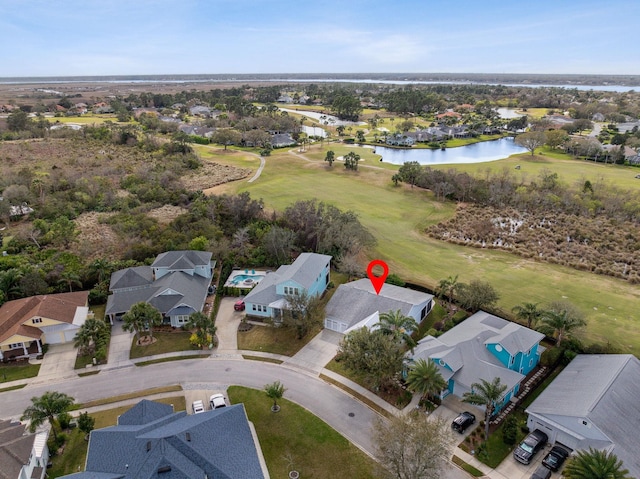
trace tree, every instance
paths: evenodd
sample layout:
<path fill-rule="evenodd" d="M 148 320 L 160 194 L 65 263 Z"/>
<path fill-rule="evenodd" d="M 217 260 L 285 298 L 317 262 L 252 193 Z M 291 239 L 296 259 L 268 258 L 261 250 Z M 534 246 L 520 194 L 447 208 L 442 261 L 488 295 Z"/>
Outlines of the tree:
<path fill-rule="evenodd" d="M 282 398 L 284 393 L 286 390 L 279 380 L 264 386 L 264 390 L 268 398 L 273 399 L 273 404 L 271 408 L 271 412 L 279 412 L 280 408 L 277 403 L 278 400 Z"/>
<path fill-rule="evenodd" d="M 283 310 L 283 321 L 286 326 L 293 326 L 296 330 L 296 335 L 297 339 L 301 339 L 305 337 L 309 331 L 313 329 L 315 325 L 321 325 L 324 318 L 324 309 L 323 304 L 319 296 L 309 294 L 304 290 L 296 294 L 288 294 L 284 296 L 287 303 L 286 309 Z"/>
<path fill-rule="evenodd" d="M 27 129 L 31 121 L 28 116 L 28 114 L 20 109 L 15 109 L 8 115 L 7 120 L 7 126 L 9 130 L 14 131 L 22 131 Z"/>
<path fill-rule="evenodd" d="M 79 414 L 77 423 L 79 430 L 83 432 L 87 435 L 94 429 L 95 425 L 95 419 L 86 412 Z"/>
<path fill-rule="evenodd" d="M 195 329 L 194 337 L 191 342 L 195 345 L 201 348 L 209 344 L 213 344 L 213 339 L 217 329 L 214 321 L 208 316 L 201 312 L 194 312 L 189 316 L 189 320 L 185 325 L 185 327 L 191 330 Z"/>
<path fill-rule="evenodd" d="M 402 369 L 404 353 L 392 336 L 382 334 L 380 331 L 372 331 L 364 327 L 347 333 L 340 343 L 338 355 L 340 361 L 350 370 L 361 373 L 367 382 L 376 388 L 386 386 L 399 374 Z"/>
<path fill-rule="evenodd" d="M 515 313 L 517 318 L 521 320 L 526 322 L 528 328 L 535 326 L 542 313 L 537 307 L 539 303 L 532 303 L 526 302 L 512 308 L 512 312 Z"/>
<path fill-rule="evenodd" d="M 140 340 L 140 333 L 147 331 L 152 338 L 152 329 L 154 325 L 159 325 L 162 321 L 162 315 L 155 307 L 145 302 L 140 302 L 133 305 L 129 311 L 123 315 L 122 319 L 124 323 L 123 326 L 124 331 L 135 332 L 138 343 Z"/>
<path fill-rule="evenodd" d="M 332 165 L 335 160 L 335 152 L 331 150 L 330 150 L 328 151 L 327 152 L 324 161 L 326 161 L 329 163 L 329 167 L 332 167 Z"/>
<path fill-rule="evenodd" d="M 348 93 L 339 93 L 334 99 L 331 106 L 332 113 L 339 118 L 343 120 L 357 121 L 362 110 L 363 109 L 358 98 Z"/>
<path fill-rule="evenodd" d="M 458 275 L 454 276 L 449 276 L 448 278 L 440 280 L 438 285 L 437 292 L 439 298 L 442 299 L 445 295 L 448 299 L 448 309 L 451 310 L 453 298 L 460 285 L 458 282 Z"/>
<path fill-rule="evenodd" d="M 215 131 L 212 137 L 212 142 L 219 144 L 224 145 L 224 150 L 227 150 L 227 146 L 231 145 L 235 145 L 241 142 L 242 137 L 240 133 L 232 129 L 228 128 L 220 128 Z"/>
<path fill-rule="evenodd" d="M 550 130 L 545 132 L 546 143 L 550 148 L 555 149 L 567 142 L 570 138 L 566 131 L 559 129 L 554 130 Z"/>
<path fill-rule="evenodd" d="M 581 136 L 581 132 L 585 130 L 589 130 L 593 129 L 593 124 L 590 120 L 586 119 L 577 119 L 571 124 L 575 132 L 576 130 Z"/>
<path fill-rule="evenodd" d="M 356 138 L 359 144 L 360 143 L 365 143 L 366 141 L 365 135 L 363 130 L 357 130 L 356 133 Z"/>
<path fill-rule="evenodd" d="M 406 162 L 399 168 L 398 172 L 403 182 L 411 184 L 412 189 L 416 183 L 422 172 L 422 168 L 420 164 L 416 161 L 409 161 L 411 162 Z"/>
<path fill-rule="evenodd" d="M 339 136 L 343 136 L 344 135 L 345 127 L 344 125 L 339 125 L 336 127 L 336 131 L 337 131 Z"/>
<path fill-rule="evenodd" d="M 381 313 L 379 316 L 379 321 L 376 325 L 381 333 L 383 334 L 392 336 L 396 341 L 404 341 L 404 343 L 412 349 L 415 347 L 415 342 L 411 336 L 412 332 L 418 329 L 418 325 L 414 318 L 405 315 L 399 310 Z"/>
<path fill-rule="evenodd" d="M 391 477 L 399 479 L 437 479 L 442 477 L 442 469 L 448 457 L 448 451 L 446 439 L 449 435 L 447 425 L 444 420 L 432 418 L 428 420 L 418 415 L 411 414 L 399 417 L 393 416 L 389 419 L 379 418 L 373 427 L 373 438 L 376 446 L 377 458 L 390 473 Z"/>
<path fill-rule="evenodd" d="M 571 314 L 569 310 L 566 309 L 562 310 L 553 310 L 542 312 L 540 318 L 540 323 L 537 330 L 548 336 L 552 337 L 556 339 L 556 345 L 561 346 L 562 342 L 573 337 L 573 333 L 577 330 L 585 326 L 586 322 L 582 318 Z"/>
<path fill-rule="evenodd" d="M 579 450 L 576 455 L 571 457 L 568 461 L 563 471 L 564 477 L 568 479 L 631 479 L 628 469 L 623 469 L 623 462 L 612 452 L 598 450 L 590 447 L 589 451 Z"/>
<path fill-rule="evenodd" d="M 344 156 L 344 164 L 346 169 L 357 171 L 358 167 L 358 163 L 361 159 L 360 155 L 352 151 L 350 152 Z"/>
<path fill-rule="evenodd" d="M 447 387 L 447 383 L 442 376 L 435 362 L 420 358 L 411 365 L 406 379 L 407 387 L 412 392 L 421 394 L 422 398 L 430 396 L 439 395 L 441 391 Z"/>
<path fill-rule="evenodd" d="M 41 425 L 48 420 L 51 426 L 54 437 L 57 441 L 57 434 L 55 424 L 55 420 L 60 414 L 67 413 L 73 404 L 75 399 L 66 394 L 53 391 L 47 391 L 41 397 L 31 397 L 32 405 L 26 408 L 20 420 L 30 420 L 29 428 L 31 432 L 35 431 L 37 427 Z"/>
<path fill-rule="evenodd" d="M 104 321 L 94 318 L 88 318 L 78 331 L 74 339 L 74 346 L 79 349 L 85 354 L 92 354 L 103 345 L 105 347 L 110 335 L 110 328 Z"/>
<path fill-rule="evenodd" d="M 487 282 L 479 280 L 472 280 L 469 284 L 461 283 L 457 287 L 459 302 L 465 309 L 472 310 L 479 310 L 483 308 L 493 306 L 498 300 L 500 296 L 492 285 Z"/>
<path fill-rule="evenodd" d="M 515 142 L 519 145 L 525 147 L 529 152 L 530 150 L 532 157 L 535 153 L 535 149 L 545 144 L 546 138 L 546 134 L 542 131 L 531 131 L 519 135 L 515 138 Z"/>
<path fill-rule="evenodd" d="M 496 408 L 496 403 L 502 399 L 503 395 L 507 388 L 507 385 L 502 384 L 500 378 L 496 377 L 490 383 L 482 378 L 480 383 L 471 383 L 471 391 L 463 393 L 463 401 L 475 405 L 485 406 L 485 438 L 489 438 L 489 426 L 491 418 Z"/>

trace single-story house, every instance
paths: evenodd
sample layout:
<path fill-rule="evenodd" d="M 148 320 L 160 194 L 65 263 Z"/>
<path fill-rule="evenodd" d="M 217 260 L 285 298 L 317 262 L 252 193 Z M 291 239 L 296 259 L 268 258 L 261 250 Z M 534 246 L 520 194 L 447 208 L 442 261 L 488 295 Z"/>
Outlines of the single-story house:
<path fill-rule="evenodd" d="M 541 333 L 482 311 L 480 311 L 436 338 L 430 335 L 419 341 L 412 354 L 408 356 L 408 363 L 419 358 L 434 361 L 448 385 L 447 389 L 441 393 L 441 397 L 453 394 L 459 397 L 472 390 L 471 385 L 483 379 L 490 382 L 498 377 L 507 388 L 502 402 L 496 405 L 496 413 L 513 397 L 517 395 L 522 381 L 539 363 L 541 353 L 544 349 L 539 343 L 545 337 Z"/>
<path fill-rule="evenodd" d="M 526 410 L 528 416 L 527 425 L 531 430 L 538 428 L 547 434 L 551 443 L 559 443 L 573 450 L 588 450 L 589 447 L 614 453 L 629 471 L 631 477 L 640 477 L 640 436 L 638 432 L 638 421 L 640 414 L 640 360 L 629 354 L 613 354 L 609 355 L 578 355 L 533 402 Z"/>
<path fill-rule="evenodd" d="M 417 323 L 421 322 L 433 308 L 434 302 L 433 295 L 385 283 L 382 287 L 379 294 L 376 293 L 370 280 L 366 278 L 344 284 L 339 286 L 326 306 L 325 328 L 334 331 L 345 334 L 353 330 L 363 327 L 371 328 L 379 322 L 379 314 L 400 310 L 403 315 L 412 317 Z"/>
<path fill-rule="evenodd" d="M 0 360 L 5 360 L 25 358 L 42 354 L 42 344 L 58 344 L 73 341 L 77 332 L 84 323 L 89 315 L 88 300 L 88 291 L 40 295 L 5 302 L 0 308 Z"/>
<path fill-rule="evenodd" d="M 152 305 L 162 313 L 164 322 L 178 328 L 188 322 L 190 314 L 203 311 L 213 273 L 215 262 L 211 260 L 212 254 L 208 252 L 187 250 L 166 252 L 157 256 L 151 266 L 132 267 L 117 271 L 112 274 L 109 288 L 112 293 L 107 299 L 106 314 L 113 324 L 113 319 L 120 319 L 137 302 L 146 302 Z"/>
<path fill-rule="evenodd" d="M 405 134 L 404 135 L 396 133 L 391 135 L 386 138 L 386 144 L 394 146 L 402 146 L 409 147 L 415 145 L 415 139 L 411 135 Z"/>
<path fill-rule="evenodd" d="M 46 469 L 49 459 L 49 453 L 47 444 L 48 430 L 41 430 L 33 434 L 26 434 L 26 425 L 9 420 L 0 420 L 0 477 L 15 479 L 44 479 L 46 475 Z"/>
<path fill-rule="evenodd" d="M 248 315 L 277 319 L 281 318 L 282 310 L 287 308 L 286 295 L 296 295 L 304 292 L 311 296 L 323 295 L 330 280 L 330 266 L 331 256 L 314 253 L 301 253 L 291 265 L 280 266 L 275 272 L 268 273 L 245 297 L 245 310 Z"/>
<path fill-rule="evenodd" d="M 174 413 L 172 406 L 142 399 L 136 406 L 119 416 L 117 426 L 94 430 L 90 434 L 85 471 L 62 477 L 70 479 L 132 479 L 181 478 L 260 479 L 269 477 L 258 440 L 249 422 L 243 404 L 238 404 L 187 416 L 185 411 Z"/>
<path fill-rule="evenodd" d="M 276 133 L 271 135 L 271 145 L 275 148 L 280 148 L 295 145 L 296 141 L 293 138 L 290 133 Z"/>

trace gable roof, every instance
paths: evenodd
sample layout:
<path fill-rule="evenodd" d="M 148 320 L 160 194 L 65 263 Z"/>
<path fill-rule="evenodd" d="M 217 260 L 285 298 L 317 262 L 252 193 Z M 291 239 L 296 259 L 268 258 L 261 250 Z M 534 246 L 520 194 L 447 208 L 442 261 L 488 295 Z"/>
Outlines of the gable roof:
<path fill-rule="evenodd" d="M 367 277 L 359 280 L 340 285 L 326 306 L 326 317 L 345 323 L 349 329 L 375 313 L 383 313 L 399 310 L 406 316 L 414 306 L 429 302 L 433 299 L 433 295 L 385 283 L 382 287 L 379 294 L 376 293 L 371 282 Z"/>
<path fill-rule="evenodd" d="M 142 400 L 133 407 L 118 417 L 118 425 L 141 425 L 149 423 L 173 413 L 173 409 L 172 406 L 148 400 Z"/>
<path fill-rule="evenodd" d="M 171 270 L 192 269 L 196 266 L 205 266 L 210 264 L 212 253 L 210 252 L 190 250 L 184 250 L 180 251 L 169 251 L 158 255 L 152 264 L 152 268 L 167 268 Z"/>
<path fill-rule="evenodd" d="M 88 301 L 88 291 L 75 292 L 43 295 L 39 295 L 6 302 L 0 308 L 0 342 L 4 341 L 14 335 L 18 334 L 37 339 L 41 338 L 42 332 L 39 328 L 22 324 L 31 317 L 44 317 L 65 323 L 72 324 L 78 307 L 85 307 Z"/>
<path fill-rule="evenodd" d="M 91 432 L 86 465 L 87 472 L 66 477 L 105 479 L 143 479 L 161 477 L 165 479 L 213 477 L 223 479 L 263 478 L 264 474 L 260 463 L 258 451 L 242 403 L 188 416 L 185 412 L 160 415 L 162 409 L 145 403 L 125 418 L 125 423 Z M 111 476 L 91 476 L 92 473 L 107 473 Z"/>
<path fill-rule="evenodd" d="M 9 420 L 0 420 L 0 466 L 0 479 L 13 479 L 18 478 L 24 465 L 28 463 L 33 447 L 36 434 L 25 435 L 26 430 L 26 426 L 18 422 L 12 422 Z"/>
<path fill-rule="evenodd" d="M 640 418 L 640 403 L 637 398 L 640 397 L 640 361 L 633 355 L 615 354 L 613 355 L 578 355 L 533 402 L 527 409 L 527 413 L 548 417 L 557 422 L 564 417 L 585 418 L 601 431 L 613 443 L 613 451 L 629 470 L 632 477 L 640 477 L 640 456 L 637 452 L 640 447 L 640 438 L 638 434 L 638 418 Z M 577 437 L 581 437 L 580 431 L 572 431 Z M 573 422 L 563 422 L 565 428 Z"/>
<path fill-rule="evenodd" d="M 111 290 L 136 287 L 145 286 L 153 282 L 153 271 L 151 267 L 147 266 L 141 266 L 137 267 L 132 267 L 116 271 L 112 274 L 109 289 Z"/>

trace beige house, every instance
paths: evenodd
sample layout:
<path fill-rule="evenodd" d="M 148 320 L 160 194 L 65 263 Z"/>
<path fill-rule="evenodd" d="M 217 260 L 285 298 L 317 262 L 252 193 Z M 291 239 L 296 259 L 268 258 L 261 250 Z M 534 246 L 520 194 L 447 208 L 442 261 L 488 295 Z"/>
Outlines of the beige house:
<path fill-rule="evenodd" d="M 42 345 L 46 343 L 51 344 L 58 344 L 73 341 L 78 330 L 86 320 L 89 314 L 88 303 L 88 291 L 34 296 L 7 302 L 0 307 L 0 361 L 4 361 L 34 356 L 42 353 Z"/>

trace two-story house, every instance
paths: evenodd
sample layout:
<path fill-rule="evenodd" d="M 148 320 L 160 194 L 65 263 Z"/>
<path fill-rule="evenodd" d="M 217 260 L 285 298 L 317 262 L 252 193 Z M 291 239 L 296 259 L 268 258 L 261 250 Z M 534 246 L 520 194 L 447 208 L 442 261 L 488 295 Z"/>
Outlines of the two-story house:
<path fill-rule="evenodd" d="M 303 292 L 310 296 L 322 295 L 330 281 L 330 266 L 331 256 L 314 253 L 301 253 L 291 265 L 280 266 L 277 270 L 266 275 L 255 288 L 250 291 L 244 299 L 247 315 L 276 319 L 281 318 L 283 308 L 287 309 L 286 295 L 297 295 Z"/>
<path fill-rule="evenodd" d="M 108 298 L 106 312 L 112 323 L 114 319 L 119 319 L 136 303 L 147 302 L 160 311 L 165 322 L 175 327 L 179 327 L 188 322 L 191 314 L 203 310 L 213 274 L 214 263 L 211 259 L 212 253 L 188 250 L 186 251 L 171 251 L 160 254 L 151 265 L 123 269 L 112 274 L 109 288 L 112 293 Z"/>
<path fill-rule="evenodd" d="M 459 397 L 472 390 L 471 385 L 483 379 L 490 382 L 495 378 L 500 378 L 501 383 L 508 387 L 501 402 L 496 405 L 496 414 L 514 396 L 518 394 L 522 380 L 538 365 L 543 348 L 539 343 L 545 337 L 541 333 L 482 311 L 480 311 L 438 337 L 428 336 L 420 340 L 413 353 L 409 358 L 409 363 L 419 358 L 433 361 L 448 384 L 447 388 L 441 393 L 441 397 L 453 394 Z"/>
<path fill-rule="evenodd" d="M 46 467 L 49 460 L 49 453 L 47 445 L 48 432 L 43 430 L 33 434 L 27 434 L 25 425 L 18 422 L 13 422 L 9 420 L 0 420 L 0 477 L 15 479 L 44 479 L 46 475 Z"/>

